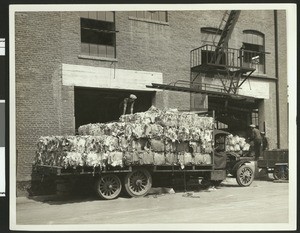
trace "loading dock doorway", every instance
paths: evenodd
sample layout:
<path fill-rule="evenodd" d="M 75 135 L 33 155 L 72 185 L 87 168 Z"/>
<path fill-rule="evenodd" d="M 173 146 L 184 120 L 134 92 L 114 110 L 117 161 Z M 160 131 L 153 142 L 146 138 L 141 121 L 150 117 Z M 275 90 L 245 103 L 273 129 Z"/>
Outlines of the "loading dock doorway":
<path fill-rule="evenodd" d="M 217 128 L 227 131 L 235 135 L 238 135 L 243 137 L 247 137 L 249 133 L 249 125 L 252 124 L 258 125 L 258 108 L 260 99 L 244 99 L 240 100 L 232 99 L 226 99 L 218 97 L 214 97 L 208 96 L 208 111 L 215 110 L 215 118 L 217 122 Z"/>
<path fill-rule="evenodd" d="M 120 103 L 127 97 L 131 94 L 138 96 L 134 106 L 134 112 L 142 112 L 147 110 L 151 107 L 153 99 L 155 92 L 135 91 L 124 90 L 108 89 L 84 88 L 80 87 L 75 87 L 75 126 L 77 131 L 78 127 L 85 124 L 94 123 L 102 123 L 114 121 L 118 120 L 122 112 L 120 107 Z"/>

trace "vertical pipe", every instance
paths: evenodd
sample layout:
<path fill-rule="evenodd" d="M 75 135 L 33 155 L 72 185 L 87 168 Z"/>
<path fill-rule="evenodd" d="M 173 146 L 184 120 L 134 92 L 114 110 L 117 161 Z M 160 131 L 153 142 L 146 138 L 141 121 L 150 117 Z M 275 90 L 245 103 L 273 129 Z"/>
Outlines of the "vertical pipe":
<path fill-rule="evenodd" d="M 280 148 L 280 118 L 279 99 L 279 81 L 278 60 L 278 27 L 277 10 L 274 10 L 274 24 L 275 50 L 275 72 L 276 82 L 275 80 L 276 88 L 276 112 L 277 134 L 277 148 Z"/>

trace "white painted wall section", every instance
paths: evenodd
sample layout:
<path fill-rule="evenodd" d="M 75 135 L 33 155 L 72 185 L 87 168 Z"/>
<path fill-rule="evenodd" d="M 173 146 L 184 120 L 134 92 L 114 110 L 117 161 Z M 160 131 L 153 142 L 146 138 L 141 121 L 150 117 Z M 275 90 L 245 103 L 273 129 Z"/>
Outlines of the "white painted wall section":
<path fill-rule="evenodd" d="M 242 95 L 249 96 L 257 98 L 268 99 L 270 98 L 269 88 L 269 84 L 268 82 L 264 80 L 260 80 L 248 79 L 243 83 L 238 92 L 238 94 Z"/>
<path fill-rule="evenodd" d="M 269 87 L 269 81 L 263 80 L 254 79 L 248 78 L 242 85 L 238 91 L 238 94 L 251 97 L 263 99 L 268 99 L 270 98 Z M 219 85 L 222 86 L 222 83 L 219 78 L 203 77 L 203 82 L 209 84 Z M 229 80 L 228 83 L 229 85 Z"/>
<path fill-rule="evenodd" d="M 97 88 L 125 89 L 131 90 L 150 91 L 154 91 L 154 89 L 145 87 L 147 85 L 151 85 L 151 83 L 156 83 L 163 84 L 163 77 L 162 73 L 158 72 L 139 71 L 133 70 L 119 69 L 98 67 L 84 66 L 80 65 L 62 64 L 62 81 L 63 85 L 70 86 L 90 87 Z"/>

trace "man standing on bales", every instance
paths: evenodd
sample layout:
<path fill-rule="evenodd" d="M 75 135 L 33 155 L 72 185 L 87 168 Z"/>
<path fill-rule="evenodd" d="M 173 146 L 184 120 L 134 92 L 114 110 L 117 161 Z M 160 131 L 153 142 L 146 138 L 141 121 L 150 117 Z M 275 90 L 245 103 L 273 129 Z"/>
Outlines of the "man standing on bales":
<path fill-rule="evenodd" d="M 123 108 L 122 116 L 123 115 L 127 114 L 125 113 L 129 111 L 126 110 L 128 109 L 130 110 L 130 114 L 133 114 L 133 110 L 135 101 L 137 98 L 134 94 L 130 94 L 129 99 L 128 97 L 123 100 L 121 104 L 122 104 Z"/>

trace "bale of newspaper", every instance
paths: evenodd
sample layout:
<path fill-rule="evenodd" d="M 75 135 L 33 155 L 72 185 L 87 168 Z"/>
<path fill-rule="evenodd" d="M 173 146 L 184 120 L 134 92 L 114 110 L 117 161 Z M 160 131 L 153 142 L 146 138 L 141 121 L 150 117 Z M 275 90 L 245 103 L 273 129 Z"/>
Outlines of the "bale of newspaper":
<path fill-rule="evenodd" d="M 120 166 L 120 167 L 132 165 L 179 165 L 183 168 L 188 165 L 192 165 L 211 164 L 212 140 L 214 122 L 212 117 L 202 117 L 192 113 L 182 113 L 174 109 L 160 110 L 152 106 L 148 111 L 127 115 L 122 115 L 118 122 L 88 124 L 80 126 L 78 130 L 79 135 L 73 136 L 49 136 L 41 137 L 38 142 L 35 160 L 35 164 L 66 167 L 82 167 L 87 166 L 91 167 Z"/>
<path fill-rule="evenodd" d="M 229 134 L 231 135 L 226 136 L 226 149 L 224 150 L 228 151 L 232 151 L 236 152 L 241 151 L 248 151 L 250 147 L 250 144 L 247 143 L 245 138 L 243 137 L 237 136 L 239 135 L 235 135 Z"/>

